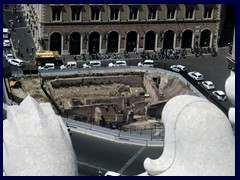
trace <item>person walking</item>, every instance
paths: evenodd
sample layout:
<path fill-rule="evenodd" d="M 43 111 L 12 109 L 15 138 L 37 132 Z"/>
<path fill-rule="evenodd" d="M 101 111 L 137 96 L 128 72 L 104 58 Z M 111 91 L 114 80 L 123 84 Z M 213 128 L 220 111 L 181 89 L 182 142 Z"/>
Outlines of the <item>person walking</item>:
<path fill-rule="evenodd" d="M 32 60 L 33 59 L 33 55 L 30 51 L 30 59 Z"/>
<path fill-rule="evenodd" d="M 18 45 L 20 48 L 20 39 L 18 39 Z"/>
<path fill-rule="evenodd" d="M 29 50 L 27 47 L 26 50 L 27 54 Z"/>

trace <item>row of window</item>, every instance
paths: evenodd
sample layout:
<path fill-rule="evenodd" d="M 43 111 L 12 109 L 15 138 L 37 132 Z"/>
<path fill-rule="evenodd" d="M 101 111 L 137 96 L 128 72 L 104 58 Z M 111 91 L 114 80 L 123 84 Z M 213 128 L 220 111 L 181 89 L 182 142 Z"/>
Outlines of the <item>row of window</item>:
<path fill-rule="evenodd" d="M 121 6 L 110 6 L 109 16 L 109 20 L 114 21 L 119 21 L 120 19 Z M 90 6 L 90 14 L 91 12 L 90 19 L 92 21 L 100 21 L 101 19 L 101 6 Z M 71 20 L 74 21 L 81 21 L 82 7 L 83 6 L 71 6 Z M 62 15 L 63 7 L 59 6 L 51 6 L 52 12 L 52 21 L 61 21 L 62 19 Z M 134 7 L 129 6 L 128 17 L 129 20 L 137 20 L 139 19 L 139 15 L 140 9 L 138 6 Z M 195 15 L 196 6 L 194 5 L 185 5 L 185 19 L 194 19 Z M 173 6 L 167 6 L 166 19 L 169 20 L 175 20 L 176 18 L 177 10 L 177 6 L 171 5 Z M 158 10 L 159 12 L 158 7 L 148 7 L 147 19 L 150 20 L 157 20 Z M 203 18 L 206 19 L 212 19 L 213 17 L 213 7 L 211 6 L 204 6 Z"/>

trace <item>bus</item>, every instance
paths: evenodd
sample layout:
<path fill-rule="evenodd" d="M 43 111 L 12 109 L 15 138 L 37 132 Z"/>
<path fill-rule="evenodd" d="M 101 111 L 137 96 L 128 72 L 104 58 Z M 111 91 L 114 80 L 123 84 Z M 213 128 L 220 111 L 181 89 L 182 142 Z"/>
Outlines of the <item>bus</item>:
<path fill-rule="evenodd" d="M 53 51 L 44 50 L 40 51 L 36 51 L 35 56 L 35 62 L 37 66 L 43 66 L 47 63 L 54 63 L 56 67 L 57 66 L 61 66 L 63 63 L 61 55 L 57 52 L 59 51 Z"/>

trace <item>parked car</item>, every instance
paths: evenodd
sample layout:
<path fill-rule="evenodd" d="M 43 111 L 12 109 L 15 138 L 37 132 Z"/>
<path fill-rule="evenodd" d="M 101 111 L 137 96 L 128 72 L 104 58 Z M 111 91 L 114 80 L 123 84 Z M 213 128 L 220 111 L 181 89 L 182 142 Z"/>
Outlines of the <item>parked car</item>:
<path fill-rule="evenodd" d="M 7 51 L 5 55 L 5 56 L 7 63 L 9 59 L 14 59 L 14 57 L 12 53 L 12 51 Z"/>
<path fill-rule="evenodd" d="M 97 67 L 101 67 L 101 61 L 95 60 L 94 61 L 90 61 L 84 64 L 83 63 L 83 68 L 88 68 Z"/>
<path fill-rule="evenodd" d="M 8 28 L 3 28 L 3 39 L 9 39 L 9 34 L 10 36 L 9 29 Z"/>
<path fill-rule="evenodd" d="M 11 44 L 9 40 L 8 39 L 4 39 L 3 42 L 3 47 L 6 48 L 10 48 L 11 46 Z"/>
<path fill-rule="evenodd" d="M 170 66 L 170 68 L 171 70 L 176 72 L 185 71 L 187 70 L 185 66 L 181 65 L 174 65 Z"/>
<path fill-rule="evenodd" d="M 139 62 L 138 65 L 140 67 L 154 67 L 154 60 L 144 60 L 143 62 Z"/>
<path fill-rule="evenodd" d="M 104 176 L 121 176 L 119 173 L 111 171 L 107 171 Z"/>
<path fill-rule="evenodd" d="M 66 63 L 65 63 L 59 67 L 61 68 L 59 69 L 73 69 L 77 68 L 77 63 L 74 61 L 70 61 Z"/>
<path fill-rule="evenodd" d="M 10 89 L 11 88 L 21 88 L 21 82 L 17 81 L 13 81 L 15 80 L 9 82 Z"/>
<path fill-rule="evenodd" d="M 39 66 L 38 69 L 39 70 L 51 70 L 55 69 L 55 67 L 54 63 L 47 63 L 43 66 Z"/>
<path fill-rule="evenodd" d="M 226 95 L 223 91 L 219 90 L 215 91 L 213 91 L 212 94 L 220 101 L 225 101 L 227 99 Z"/>
<path fill-rule="evenodd" d="M 203 87 L 207 89 L 207 90 L 211 90 L 215 89 L 215 87 L 212 81 L 203 81 L 202 83 Z"/>
<path fill-rule="evenodd" d="M 108 65 L 108 67 L 114 67 L 127 66 L 127 65 L 126 61 L 122 61 L 121 60 L 114 62 L 110 62 Z"/>
<path fill-rule="evenodd" d="M 195 71 L 191 72 L 189 72 L 188 75 L 192 78 L 198 81 L 204 80 L 204 76 L 200 73 Z"/>
<path fill-rule="evenodd" d="M 9 59 L 8 62 L 12 65 L 18 67 L 24 67 L 24 62 L 22 60 L 18 59 Z"/>

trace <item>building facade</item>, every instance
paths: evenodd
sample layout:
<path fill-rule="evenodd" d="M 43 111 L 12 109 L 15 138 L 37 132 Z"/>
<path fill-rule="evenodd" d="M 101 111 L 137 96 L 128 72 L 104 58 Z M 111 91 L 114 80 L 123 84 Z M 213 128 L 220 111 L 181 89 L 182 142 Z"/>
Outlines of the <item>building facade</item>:
<path fill-rule="evenodd" d="M 140 51 L 158 51 L 161 49 L 176 49 L 181 48 L 188 49 L 196 47 L 213 47 L 217 49 L 217 43 L 219 36 L 219 30 L 221 19 L 221 14 L 222 4 L 23 4 L 22 7 L 24 10 L 26 19 L 34 39 L 37 49 L 56 50 L 63 55 L 79 55 L 89 53 L 104 53 L 115 52 L 117 53 L 125 51 L 131 52 L 135 50 Z"/>
<path fill-rule="evenodd" d="M 226 58 L 227 58 L 228 63 L 229 67 L 229 69 L 232 69 L 235 73 L 235 27 L 234 29 L 233 40 L 232 44 L 229 45 L 229 52 Z"/>

